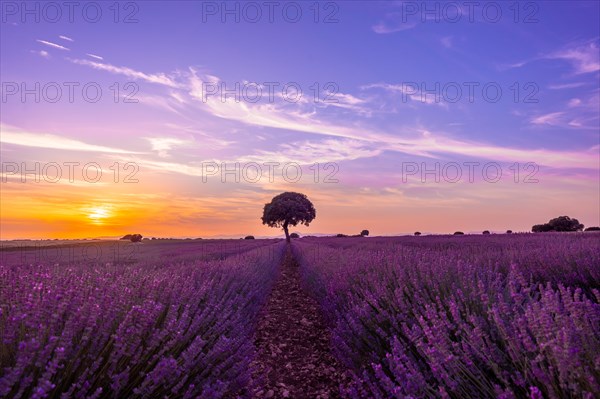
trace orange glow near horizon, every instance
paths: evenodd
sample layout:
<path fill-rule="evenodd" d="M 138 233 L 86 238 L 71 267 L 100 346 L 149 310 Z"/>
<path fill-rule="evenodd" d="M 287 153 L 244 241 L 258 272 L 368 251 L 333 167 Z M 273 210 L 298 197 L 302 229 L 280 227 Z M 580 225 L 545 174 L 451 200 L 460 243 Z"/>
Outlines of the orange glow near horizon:
<path fill-rule="evenodd" d="M 146 237 L 239 237 L 250 234 L 257 236 L 282 236 L 282 230 L 261 225 L 262 206 L 275 194 L 230 190 L 229 196 L 212 193 L 201 197 L 185 197 L 173 194 L 164 194 L 168 190 L 161 190 L 160 185 L 136 186 L 137 195 L 125 189 L 85 188 L 66 190 L 57 185 L 37 185 L 3 184 L 0 205 L 2 226 L 1 239 L 65 239 L 117 237 L 130 233 L 139 233 Z M 370 192 L 352 196 L 344 196 L 343 187 L 334 187 L 325 192 L 305 187 L 294 190 L 306 193 L 317 209 L 317 218 L 308 226 L 298 226 L 290 230 L 302 235 L 321 234 L 357 234 L 363 229 L 368 229 L 374 235 L 410 234 L 415 231 L 446 234 L 459 230 L 466 232 L 496 231 L 529 231 L 533 224 L 546 222 L 550 218 L 565 214 L 575 217 L 587 226 L 596 225 L 593 195 L 583 196 L 577 204 L 571 203 L 568 197 L 558 198 L 552 202 L 539 203 L 537 196 L 521 199 L 521 208 L 504 199 L 510 194 L 497 194 L 499 199 L 483 200 L 465 199 L 465 204 L 450 204 L 444 199 L 426 201 L 392 195 L 374 195 Z M 163 194 L 141 194 L 143 192 L 151 192 Z M 282 186 L 281 191 L 290 189 Z"/>
<path fill-rule="evenodd" d="M 91 223 L 97 225 L 101 225 L 105 224 L 105 219 L 112 217 L 112 212 L 106 204 L 101 206 L 95 206 L 88 209 L 88 217 L 91 221 Z"/>

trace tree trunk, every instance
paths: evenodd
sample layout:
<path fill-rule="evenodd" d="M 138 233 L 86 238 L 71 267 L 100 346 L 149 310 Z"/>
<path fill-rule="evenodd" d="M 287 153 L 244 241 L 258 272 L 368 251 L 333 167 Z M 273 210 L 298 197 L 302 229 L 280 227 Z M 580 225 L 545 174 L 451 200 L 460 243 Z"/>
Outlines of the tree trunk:
<path fill-rule="evenodd" d="M 286 242 L 289 243 L 290 243 L 290 238 L 288 228 L 288 224 L 286 221 L 283 225 L 283 227 L 286 237 Z"/>

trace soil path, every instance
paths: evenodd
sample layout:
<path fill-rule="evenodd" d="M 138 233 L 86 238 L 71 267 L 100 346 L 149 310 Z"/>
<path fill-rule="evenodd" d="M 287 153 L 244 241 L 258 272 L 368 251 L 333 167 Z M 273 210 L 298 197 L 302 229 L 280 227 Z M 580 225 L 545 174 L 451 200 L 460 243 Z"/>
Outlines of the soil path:
<path fill-rule="evenodd" d="M 281 274 L 275 285 L 268 301 L 261 313 L 255 340 L 259 355 L 253 365 L 255 372 L 254 379 L 258 386 L 254 391 L 253 398 L 308 398 L 315 399 L 340 398 L 340 386 L 347 378 L 344 369 L 330 352 L 330 335 L 320 313 L 318 304 L 303 291 L 300 284 L 300 277 L 298 265 L 288 249 L 281 267 Z"/>

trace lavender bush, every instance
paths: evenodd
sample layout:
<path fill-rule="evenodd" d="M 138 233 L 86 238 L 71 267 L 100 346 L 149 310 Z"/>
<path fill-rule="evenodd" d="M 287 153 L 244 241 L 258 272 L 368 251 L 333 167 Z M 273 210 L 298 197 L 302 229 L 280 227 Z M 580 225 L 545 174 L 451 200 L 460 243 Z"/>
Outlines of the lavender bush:
<path fill-rule="evenodd" d="M 354 239 L 305 239 L 294 243 L 294 251 L 300 262 L 305 286 L 319 301 L 331 324 L 334 353 L 354 372 L 354 381 L 343 393 L 351 398 L 427 397 L 458 398 L 592 398 L 600 395 L 600 242 L 598 235 L 566 234 L 484 236 Z"/>

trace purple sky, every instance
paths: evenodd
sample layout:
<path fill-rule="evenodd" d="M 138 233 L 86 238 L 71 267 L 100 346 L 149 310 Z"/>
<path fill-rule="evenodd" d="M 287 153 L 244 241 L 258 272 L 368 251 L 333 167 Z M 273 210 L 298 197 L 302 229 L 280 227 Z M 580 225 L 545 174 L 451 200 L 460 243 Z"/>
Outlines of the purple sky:
<path fill-rule="evenodd" d="M 509 2 L 426 2 L 228 2 L 176 2 L 146 1 L 142 2 L 82 2 L 72 10 L 60 2 L 3 2 L 1 28 L 1 152 L 2 159 L 1 238 L 107 236 L 136 231 L 149 235 L 194 236 L 266 235 L 279 233 L 259 224 L 263 204 L 282 191 L 304 191 L 315 204 L 318 217 L 310 227 L 297 228 L 300 233 L 357 233 L 365 227 L 373 234 L 428 232 L 529 230 L 531 226 L 562 214 L 578 218 L 585 226 L 600 225 L 600 42 L 599 3 L 595 1 Z M 23 168 L 33 169 L 40 163 L 39 183 L 30 172 L 22 183 Z M 99 165 L 103 174 L 96 183 L 90 177 Z M 68 179 L 68 163 L 73 161 L 73 179 Z M 53 162 L 61 167 L 60 179 L 52 169 Z M 255 179 L 258 164 L 262 174 Z"/>

